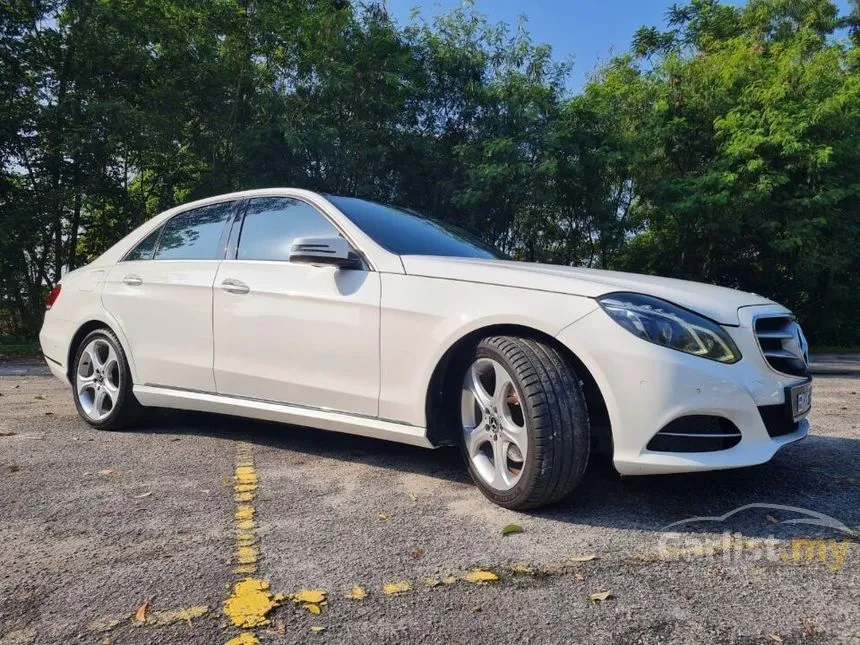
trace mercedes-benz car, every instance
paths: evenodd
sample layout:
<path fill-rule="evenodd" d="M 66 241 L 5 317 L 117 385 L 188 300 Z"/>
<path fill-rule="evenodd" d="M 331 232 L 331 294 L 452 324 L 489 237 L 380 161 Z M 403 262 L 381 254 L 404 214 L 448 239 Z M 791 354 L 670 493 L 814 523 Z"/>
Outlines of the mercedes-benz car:
<path fill-rule="evenodd" d="M 430 447 L 458 444 L 474 482 L 494 502 L 512 509 L 532 508 L 565 498 L 577 487 L 593 451 L 610 451 L 615 468 L 624 476 L 745 467 L 770 460 L 781 447 L 808 435 L 811 392 L 806 341 L 790 310 L 757 294 L 704 284 L 651 276 L 513 261 L 462 230 L 410 211 L 353 198 L 280 188 L 227 194 L 172 208 L 143 224 L 88 265 L 70 272 L 50 291 L 40 342 L 51 372 L 71 386 L 78 413 L 92 427 L 113 430 L 133 426 L 142 406 L 195 410 L 283 422 Z"/>

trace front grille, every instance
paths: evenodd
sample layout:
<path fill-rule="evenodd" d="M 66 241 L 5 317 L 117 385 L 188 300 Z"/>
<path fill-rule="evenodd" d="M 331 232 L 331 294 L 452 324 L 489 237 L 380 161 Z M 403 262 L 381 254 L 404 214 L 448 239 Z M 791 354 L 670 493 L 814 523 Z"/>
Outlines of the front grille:
<path fill-rule="evenodd" d="M 648 450 L 660 452 L 710 452 L 728 449 L 738 444 L 741 439 L 741 434 L 737 427 L 730 421 L 722 417 L 707 415 L 690 415 L 676 419 L 668 424 L 651 438 L 647 446 Z"/>
<path fill-rule="evenodd" d="M 755 319 L 755 333 L 765 359 L 773 369 L 782 373 L 795 376 L 807 376 L 808 348 L 800 327 L 791 316 L 766 316 Z"/>
<path fill-rule="evenodd" d="M 782 404 L 775 405 L 759 406 L 758 409 L 769 436 L 773 438 L 789 434 L 798 429 L 799 423 L 792 420 L 788 415 L 786 406 Z"/>

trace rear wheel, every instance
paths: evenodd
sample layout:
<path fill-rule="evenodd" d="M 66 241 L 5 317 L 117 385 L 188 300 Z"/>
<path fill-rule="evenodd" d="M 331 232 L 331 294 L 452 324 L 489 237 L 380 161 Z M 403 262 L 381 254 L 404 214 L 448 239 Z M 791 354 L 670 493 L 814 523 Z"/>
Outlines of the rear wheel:
<path fill-rule="evenodd" d="M 517 337 L 496 336 L 482 339 L 464 365 L 460 400 L 461 448 L 471 476 L 483 494 L 499 505 L 516 510 L 529 509 L 558 501 L 568 496 L 580 481 L 588 462 L 590 435 L 587 411 L 579 380 L 568 360 L 551 346 L 535 340 Z"/>
<path fill-rule="evenodd" d="M 139 416 L 140 406 L 132 392 L 132 382 L 128 365 L 123 349 L 115 335 L 109 329 L 99 329 L 91 332 L 82 341 L 76 354 L 72 376 L 74 401 L 79 414 L 91 426 L 101 429 L 114 430 L 123 428 L 135 422 Z"/>

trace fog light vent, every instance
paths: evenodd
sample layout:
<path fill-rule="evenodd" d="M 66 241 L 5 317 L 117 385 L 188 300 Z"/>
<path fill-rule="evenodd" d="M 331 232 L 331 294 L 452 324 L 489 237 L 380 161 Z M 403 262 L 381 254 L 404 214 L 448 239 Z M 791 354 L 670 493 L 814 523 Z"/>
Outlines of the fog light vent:
<path fill-rule="evenodd" d="M 737 427 L 730 421 L 722 417 L 707 415 L 689 415 L 677 419 L 669 423 L 650 440 L 647 446 L 647 450 L 659 452 L 710 452 L 728 449 L 738 444 L 742 437 Z"/>

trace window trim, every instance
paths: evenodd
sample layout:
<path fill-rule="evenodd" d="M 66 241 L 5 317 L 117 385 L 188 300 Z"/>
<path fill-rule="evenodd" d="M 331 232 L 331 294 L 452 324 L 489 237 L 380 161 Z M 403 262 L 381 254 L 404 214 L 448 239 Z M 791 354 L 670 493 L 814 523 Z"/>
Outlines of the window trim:
<path fill-rule="evenodd" d="M 146 234 L 139 240 L 122 256 L 118 262 L 148 262 L 154 260 L 155 253 L 160 243 L 165 221 L 156 228 Z M 157 233 L 151 256 L 147 259 L 141 259 L 129 260 L 128 256 L 138 249 L 141 244 L 153 233 Z"/>
<path fill-rule="evenodd" d="M 378 271 L 369 260 L 366 254 L 354 240 L 343 228 L 339 223 L 315 205 L 301 197 L 290 195 L 262 195 L 248 197 L 243 200 L 241 211 L 237 218 L 238 226 L 233 225 L 228 240 L 224 261 L 247 262 L 261 262 L 285 264 L 293 264 L 289 260 L 243 259 L 238 259 L 238 250 L 242 231 L 250 202 L 254 199 L 285 199 L 295 201 L 306 205 L 323 218 L 348 242 L 352 249 L 359 257 L 363 265 L 363 270 L 371 272 Z M 235 240 L 232 239 L 232 232 L 236 228 Z"/>
<path fill-rule="evenodd" d="M 221 261 L 225 259 L 229 234 L 236 219 L 238 209 L 247 202 L 247 198 L 240 198 L 233 197 L 226 199 L 218 200 L 202 205 L 189 206 L 175 213 L 160 223 L 157 229 L 148 232 L 143 236 L 122 256 L 118 262 L 134 261 L 139 262 L 194 262 Z M 156 258 L 155 256 L 160 246 L 162 236 L 166 225 L 174 219 L 191 211 L 231 202 L 236 203 L 223 225 L 215 257 L 207 259 L 198 258 L 194 259 L 188 258 L 183 259 L 175 258 Z M 148 260 L 127 260 L 127 256 L 131 254 L 144 240 L 157 230 L 158 235 L 152 255 Z"/>

